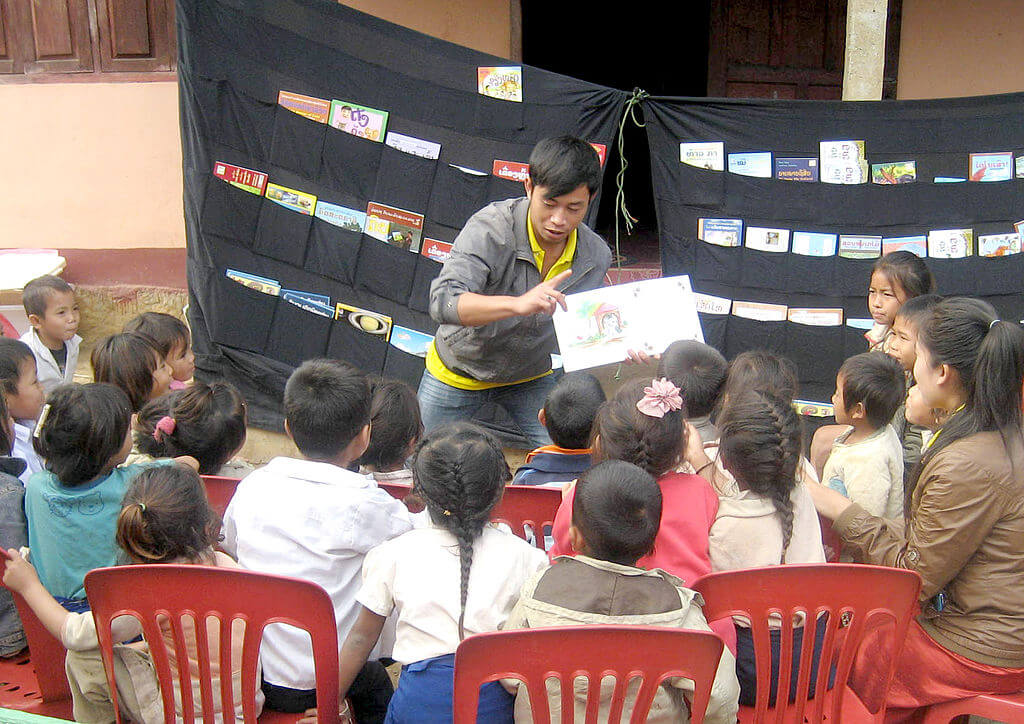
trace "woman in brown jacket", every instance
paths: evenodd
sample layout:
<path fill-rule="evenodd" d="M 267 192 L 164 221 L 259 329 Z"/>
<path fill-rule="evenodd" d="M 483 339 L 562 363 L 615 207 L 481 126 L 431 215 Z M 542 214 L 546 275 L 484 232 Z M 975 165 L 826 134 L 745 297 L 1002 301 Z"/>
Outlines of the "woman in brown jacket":
<path fill-rule="evenodd" d="M 929 443 L 910 481 L 905 525 L 873 516 L 838 493 L 820 485 L 810 485 L 818 512 L 834 521 L 834 527 L 858 562 L 901 567 L 922 575 L 921 616 L 913 622 L 887 698 L 887 721 L 912 720 L 915 708 L 983 693 L 1009 693 L 1024 690 L 1024 433 L 1022 429 L 1022 381 L 1024 377 L 1024 330 L 1014 322 L 999 320 L 988 302 L 962 297 L 942 301 L 919 332 L 914 377 L 926 405 L 953 413 Z M 860 653 L 878 656 L 880 651 Z"/>

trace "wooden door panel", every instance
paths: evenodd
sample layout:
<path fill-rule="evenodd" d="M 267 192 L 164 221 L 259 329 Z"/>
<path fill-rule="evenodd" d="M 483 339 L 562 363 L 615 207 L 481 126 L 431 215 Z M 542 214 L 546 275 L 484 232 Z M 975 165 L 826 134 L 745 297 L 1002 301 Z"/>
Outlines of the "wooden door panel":
<path fill-rule="evenodd" d="M 172 70 L 173 64 L 174 44 L 172 40 L 173 10 L 173 0 L 96 0 L 99 31 L 100 62 L 101 70 L 109 72 L 124 71 L 155 71 Z"/>
<path fill-rule="evenodd" d="M 20 0 L 27 4 L 31 28 L 31 41 L 30 58 L 25 61 L 25 72 L 80 72 L 93 70 L 93 56 L 90 35 L 87 0 Z"/>

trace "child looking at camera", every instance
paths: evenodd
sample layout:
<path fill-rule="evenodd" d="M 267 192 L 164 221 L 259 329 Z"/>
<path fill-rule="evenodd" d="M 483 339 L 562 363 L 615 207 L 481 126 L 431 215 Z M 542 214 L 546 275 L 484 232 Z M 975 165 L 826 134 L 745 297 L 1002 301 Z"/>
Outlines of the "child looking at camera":
<path fill-rule="evenodd" d="M 79 308 L 72 288 L 68 283 L 56 276 L 46 275 L 28 282 L 22 292 L 23 307 L 32 328 L 21 337 L 21 341 L 28 345 L 36 359 L 37 375 L 40 383 L 47 394 L 61 384 L 72 382 L 78 360 L 81 338 L 77 334 L 79 323 Z"/>
<path fill-rule="evenodd" d="M 18 475 L 24 484 L 33 473 L 43 470 L 43 463 L 32 444 L 32 434 L 45 400 L 45 393 L 37 378 L 35 357 L 27 344 L 17 340 L 0 337 L 0 393 L 3 397 L 12 420 L 13 448 L 9 451 L 12 456 L 20 459 L 25 463 L 23 471 Z"/>

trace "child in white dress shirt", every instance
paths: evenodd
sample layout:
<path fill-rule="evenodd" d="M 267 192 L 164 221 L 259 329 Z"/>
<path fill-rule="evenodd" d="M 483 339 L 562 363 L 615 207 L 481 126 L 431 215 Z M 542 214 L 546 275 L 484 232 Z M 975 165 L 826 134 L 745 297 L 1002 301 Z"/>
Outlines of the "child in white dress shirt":
<path fill-rule="evenodd" d="M 25 312 L 32 328 L 21 337 L 21 341 L 29 346 L 36 359 L 38 378 L 47 395 L 60 385 L 72 382 L 79 356 L 79 347 L 82 340 L 77 334 L 80 318 L 79 309 L 72 287 L 60 277 L 45 275 L 27 283 L 23 289 L 22 299 Z"/>

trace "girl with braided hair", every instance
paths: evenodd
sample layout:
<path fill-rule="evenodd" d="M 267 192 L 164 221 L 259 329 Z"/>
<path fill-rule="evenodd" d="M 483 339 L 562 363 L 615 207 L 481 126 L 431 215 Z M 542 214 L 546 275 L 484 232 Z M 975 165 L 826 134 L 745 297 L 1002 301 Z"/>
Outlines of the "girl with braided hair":
<path fill-rule="evenodd" d="M 418 445 L 412 464 L 415 491 L 425 504 L 430 523 L 382 544 L 368 553 L 363 564 L 363 584 L 356 597 L 361 606 L 359 616 L 341 648 L 341 690 L 345 692 L 376 644 L 388 615 L 397 619 L 393 659 L 403 664 L 399 685 L 389 705 L 385 722 L 450 722 L 452 718 L 452 695 L 455 649 L 465 636 L 501 629 L 518 598 L 524 582 L 548 563 L 544 553 L 489 523 L 492 510 L 500 502 L 505 484 L 512 477 L 500 447 L 492 436 L 473 424 L 460 422 L 433 429 Z M 479 722 L 512 721 L 513 698 L 495 681 L 481 688 Z"/>

